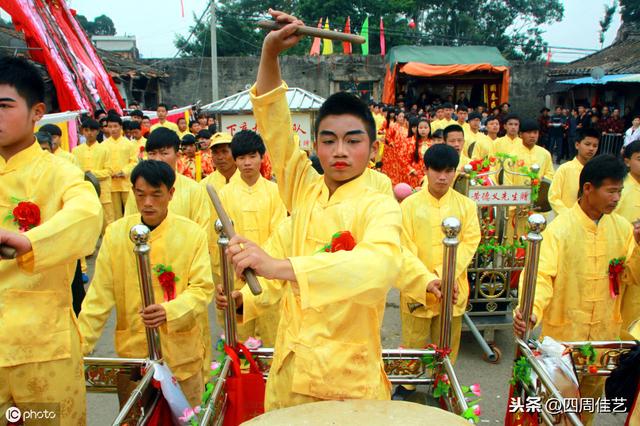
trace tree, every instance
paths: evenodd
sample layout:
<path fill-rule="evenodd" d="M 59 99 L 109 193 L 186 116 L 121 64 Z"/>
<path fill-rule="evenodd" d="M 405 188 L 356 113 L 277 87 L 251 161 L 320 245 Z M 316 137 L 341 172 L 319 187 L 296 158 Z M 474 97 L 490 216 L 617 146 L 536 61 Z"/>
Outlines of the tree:
<path fill-rule="evenodd" d="M 364 19 L 369 15 L 370 54 L 380 53 L 379 38 L 379 19 L 384 18 L 386 48 L 401 44 L 422 45 L 469 45 L 480 44 L 496 46 L 506 56 L 511 59 L 537 60 L 548 49 L 539 26 L 561 20 L 564 10 L 561 0 L 433 0 L 308 0 L 274 0 L 272 7 L 290 11 L 311 26 L 316 26 L 320 18 L 329 18 L 332 29 L 343 30 L 347 16 L 351 18 L 351 32 L 359 32 Z M 229 0 L 218 6 L 218 55 L 258 55 L 264 33 L 256 29 L 256 20 L 265 18 L 264 2 L 257 0 Z M 209 54 L 209 26 L 207 17 L 192 27 L 193 34 L 188 41 L 185 37 L 176 38 L 176 45 L 184 56 Z M 313 40 L 307 36 L 290 54 L 306 54 Z M 417 25 L 414 29 L 409 28 L 408 23 L 412 18 Z M 341 43 L 334 43 L 334 51 L 341 52 Z M 359 52 L 358 48 L 354 46 L 354 52 Z"/>
<path fill-rule="evenodd" d="M 112 20 L 107 16 L 103 14 L 97 17 L 93 21 L 89 21 L 85 16 L 81 15 L 77 15 L 76 18 L 80 24 L 85 30 L 89 35 L 108 35 L 112 36 L 116 34 L 116 29 L 114 24 Z"/>
<path fill-rule="evenodd" d="M 613 16 L 617 9 L 617 6 L 614 0 L 611 6 L 604 5 L 604 14 L 603 18 L 599 22 L 600 28 L 599 41 L 602 47 L 604 42 L 605 34 L 608 30 L 612 22 Z"/>

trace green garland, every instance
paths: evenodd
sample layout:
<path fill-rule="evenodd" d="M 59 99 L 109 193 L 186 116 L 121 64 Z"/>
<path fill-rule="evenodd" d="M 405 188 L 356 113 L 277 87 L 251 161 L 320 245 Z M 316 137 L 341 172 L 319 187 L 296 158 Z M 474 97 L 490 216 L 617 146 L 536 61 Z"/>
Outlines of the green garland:
<path fill-rule="evenodd" d="M 527 358 L 522 356 L 514 363 L 513 370 L 513 374 L 509 384 L 516 385 L 520 382 L 524 383 L 529 386 L 531 385 L 531 376 L 532 368 Z"/>
<path fill-rule="evenodd" d="M 526 242 L 522 242 L 517 240 L 512 244 L 508 244 L 502 245 L 498 244 L 496 238 L 492 238 L 486 243 L 480 244 L 478 247 L 477 252 L 482 255 L 491 253 L 493 251 L 503 254 L 521 248 L 526 248 Z"/>
<path fill-rule="evenodd" d="M 596 352 L 594 348 L 591 343 L 587 343 L 579 348 L 579 353 L 587 359 L 588 365 L 594 364 L 596 360 L 597 357 Z"/>

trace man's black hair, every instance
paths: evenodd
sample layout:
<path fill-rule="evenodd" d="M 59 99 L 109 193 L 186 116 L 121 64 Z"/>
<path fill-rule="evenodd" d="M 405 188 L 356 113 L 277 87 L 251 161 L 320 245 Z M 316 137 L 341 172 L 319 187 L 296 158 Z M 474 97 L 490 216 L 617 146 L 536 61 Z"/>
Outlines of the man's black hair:
<path fill-rule="evenodd" d="M 141 130 L 141 124 L 140 122 L 131 120 L 132 121 L 128 121 L 128 130 Z"/>
<path fill-rule="evenodd" d="M 146 115 L 143 115 L 143 121 L 145 119 L 150 120 L 150 117 Z"/>
<path fill-rule="evenodd" d="M 333 115 L 351 115 L 361 120 L 364 124 L 365 130 L 369 137 L 369 143 L 372 144 L 376 141 L 376 125 L 372 114 L 365 103 L 359 98 L 352 94 L 344 92 L 337 92 L 327 98 L 320 108 L 315 121 L 315 125 L 316 139 L 318 136 L 318 131 L 321 121 L 328 116 Z"/>
<path fill-rule="evenodd" d="M 97 120 L 91 119 L 86 119 L 86 120 L 82 122 L 81 128 L 84 128 L 92 130 L 100 130 L 100 125 Z"/>
<path fill-rule="evenodd" d="M 208 126 L 208 128 L 207 128 L 210 133 L 213 134 L 217 133 L 217 124 L 214 123 L 214 124 Z"/>
<path fill-rule="evenodd" d="M 29 108 L 38 103 L 44 102 L 45 94 L 45 84 L 38 70 L 35 66 L 25 59 L 21 58 L 5 56 L 0 59 L 0 85 L 5 85 L 13 87 L 20 96 L 25 99 L 26 103 Z"/>
<path fill-rule="evenodd" d="M 188 126 L 190 130 L 195 124 L 199 124 L 197 120 L 190 120 Z"/>
<path fill-rule="evenodd" d="M 442 171 L 451 168 L 456 169 L 458 166 L 460 158 L 456 150 L 451 146 L 444 144 L 434 144 L 424 153 L 424 161 L 425 167 L 438 171 Z"/>
<path fill-rule="evenodd" d="M 163 127 L 158 127 L 152 132 L 148 135 L 146 144 L 144 149 L 148 152 L 156 150 L 163 148 L 172 147 L 177 153 L 179 147 L 180 141 L 179 137 L 173 130 Z"/>
<path fill-rule="evenodd" d="M 209 139 L 213 136 L 212 135 L 207 129 L 202 129 L 204 130 L 201 130 L 197 133 L 196 138 L 199 139 L 203 138 L 205 139 Z"/>
<path fill-rule="evenodd" d="M 623 156 L 624 158 L 629 159 L 631 158 L 633 154 L 638 153 L 640 153 L 640 140 L 636 140 L 627 145 L 624 149 Z"/>
<path fill-rule="evenodd" d="M 120 116 L 116 114 L 108 114 L 106 118 L 107 125 L 109 123 L 116 123 L 120 125 L 121 127 L 123 124 L 123 122 Z"/>
<path fill-rule="evenodd" d="M 107 124 L 107 119 L 108 118 L 104 117 L 99 120 L 99 123 L 101 127 L 108 125 Z"/>
<path fill-rule="evenodd" d="M 509 120 L 516 120 L 520 123 L 520 119 L 518 115 L 517 114 L 509 113 L 504 117 L 504 121 L 505 125 Z"/>
<path fill-rule="evenodd" d="M 169 109 L 167 105 L 168 104 L 163 103 L 159 103 L 156 108 L 156 110 L 162 107 L 163 107 L 168 111 Z"/>
<path fill-rule="evenodd" d="M 610 154 L 603 154 L 595 157 L 587 163 L 581 171 L 579 180 L 580 194 L 581 196 L 585 183 L 589 182 L 596 188 L 601 187 L 605 179 L 609 179 L 618 182 L 622 182 L 626 176 L 627 172 L 627 168 L 622 160 Z"/>
<path fill-rule="evenodd" d="M 139 177 L 141 177 L 154 188 L 159 188 L 164 184 L 169 189 L 171 189 L 175 183 L 176 177 L 174 170 L 167 164 L 165 162 L 153 160 L 141 160 L 135 167 L 131 173 L 130 180 L 134 186 Z"/>
<path fill-rule="evenodd" d="M 600 140 L 600 133 L 597 129 L 588 127 L 583 129 L 578 130 L 577 134 L 577 138 L 576 141 L 580 142 L 586 138 L 587 137 L 591 137 Z"/>
<path fill-rule="evenodd" d="M 457 111 L 463 111 L 468 112 L 469 110 L 468 106 L 467 106 L 463 104 L 462 104 L 457 107 Z"/>
<path fill-rule="evenodd" d="M 453 109 L 454 107 L 452 103 L 446 102 L 442 105 L 443 110 L 444 109 Z"/>
<path fill-rule="evenodd" d="M 129 116 L 134 117 L 144 117 L 144 113 L 140 110 L 134 110 L 129 113 Z"/>
<path fill-rule="evenodd" d="M 123 120 L 122 123 L 123 131 L 127 131 L 131 129 L 130 127 L 130 123 L 133 121 L 127 120 Z"/>
<path fill-rule="evenodd" d="M 447 138 L 447 137 L 450 133 L 455 132 L 460 132 L 464 134 L 464 130 L 461 126 L 456 124 L 454 124 L 447 126 L 443 131 L 443 137 L 446 142 Z"/>
<path fill-rule="evenodd" d="M 58 126 L 54 124 L 45 124 L 39 128 L 39 131 L 48 133 L 52 136 L 57 136 L 61 137 L 62 135 L 62 131 L 59 126 Z"/>
<path fill-rule="evenodd" d="M 183 145 L 192 145 L 196 143 L 196 139 L 194 135 L 190 134 L 185 134 L 180 142 L 182 146 Z"/>
<path fill-rule="evenodd" d="M 444 139 L 443 132 L 443 130 L 442 129 L 438 129 L 434 131 L 431 136 L 433 140 L 433 138 L 440 138 Z"/>
<path fill-rule="evenodd" d="M 51 134 L 45 131 L 40 130 L 34 134 L 35 137 L 39 144 L 48 144 L 48 146 L 53 150 Z"/>
<path fill-rule="evenodd" d="M 486 120 L 485 123 L 485 124 L 491 121 L 497 120 L 500 121 L 500 118 L 498 116 L 494 115 L 489 115 Z"/>
<path fill-rule="evenodd" d="M 94 112 L 94 118 L 97 120 L 102 114 L 106 114 L 106 110 L 105 112 L 103 109 L 99 109 Z"/>
<path fill-rule="evenodd" d="M 257 133 L 250 130 L 242 130 L 239 132 L 235 133 L 230 144 L 230 146 L 234 160 L 240 156 L 257 152 L 262 157 L 266 153 L 266 148 L 262 139 Z"/>

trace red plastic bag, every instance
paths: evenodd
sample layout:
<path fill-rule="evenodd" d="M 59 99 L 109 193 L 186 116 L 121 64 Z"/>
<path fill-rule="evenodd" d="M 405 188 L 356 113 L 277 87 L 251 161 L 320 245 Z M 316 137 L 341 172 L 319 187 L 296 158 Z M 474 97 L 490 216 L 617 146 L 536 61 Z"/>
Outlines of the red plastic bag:
<path fill-rule="evenodd" d="M 173 426 L 172 415 L 171 410 L 168 404 L 164 398 L 161 395 L 160 398 L 147 424 L 149 426 Z"/>
<path fill-rule="evenodd" d="M 259 415 L 264 413 L 265 383 L 261 372 L 250 352 L 244 345 L 238 344 L 235 350 L 227 345 L 223 348 L 232 361 L 232 375 L 227 378 L 225 383 L 228 401 L 228 405 L 224 418 L 224 426 L 236 426 Z M 243 353 L 250 366 L 249 372 L 242 373 L 240 366 L 239 353 Z"/>

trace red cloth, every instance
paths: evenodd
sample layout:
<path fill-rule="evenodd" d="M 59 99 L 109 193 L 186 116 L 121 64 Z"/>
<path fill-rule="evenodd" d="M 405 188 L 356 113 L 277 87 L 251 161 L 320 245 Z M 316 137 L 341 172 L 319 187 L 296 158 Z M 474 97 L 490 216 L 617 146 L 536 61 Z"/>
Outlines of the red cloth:
<path fill-rule="evenodd" d="M 36 0 L 29 2 L 18 0 L 5 0 L 2 5 L 3 9 L 10 14 L 16 30 L 23 32 L 27 46 L 34 49 L 30 51 L 31 58 L 45 66 L 55 86 L 60 111 L 87 110 L 92 111 L 98 108 L 113 109 L 121 113 L 124 103 L 113 81 L 105 69 L 92 44 L 80 27 L 64 0 L 50 2 L 43 0 Z"/>
<path fill-rule="evenodd" d="M 414 148 L 413 139 L 409 139 L 407 133 L 407 129 L 403 126 L 393 122 L 387 132 L 387 144 L 384 149 L 382 162 L 383 162 L 382 170 L 391 180 L 394 186 L 398 183 L 403 182 L 408 183 L 410 166 L 412 161 L 413 149 Z"/>
<path fill-rule="evenodd" d="M 228 404 L 224 418 L 224 426 L 236 426 L 257 416 L 264 413 L 264 406 L 265 384 L 262 374 L 257 364 L 253 358 L 249 350 L 242 344 L 238 344 L 236 349 L 231 348 L 225 344 L 224 348 L 225 352 L 232 359 L 232 374 L 226 379 L 225 383 L 228 400 Z M 250 369 L 248 373 L 241 372 L 239 354 L 243 354 L 245 358 L 249 363 Z"/>

